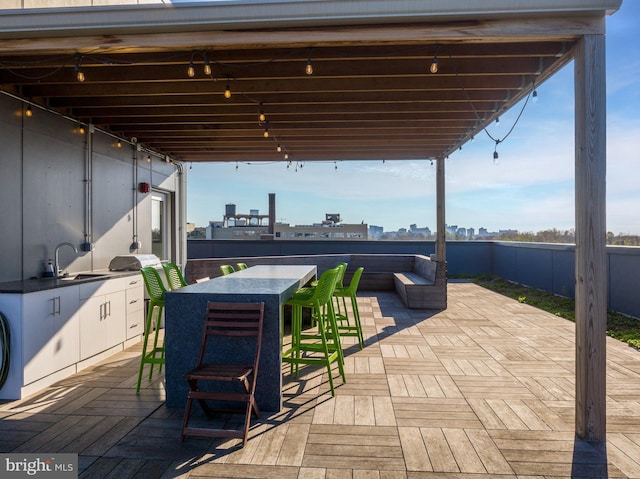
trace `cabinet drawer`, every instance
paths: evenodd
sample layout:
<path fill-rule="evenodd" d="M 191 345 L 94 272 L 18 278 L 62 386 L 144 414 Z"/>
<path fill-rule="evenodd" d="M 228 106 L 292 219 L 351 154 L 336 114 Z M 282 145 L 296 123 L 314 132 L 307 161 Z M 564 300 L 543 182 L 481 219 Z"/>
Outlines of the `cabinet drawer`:
<path fill-rule="evenodd" d="M 126 339 L 130 339 L 135 336 L 143 334 L 144 330 L 144 323 L 145 319 L 144 308 L 139 310 L 133 311 L 127 313 L 126 324 Z"/>
<path fill-rule="evenodd" d="M 128 315 L 139 310 L 144 310 L 144 291 L 142 287 L 134 287 L 126 290 L 126 301 L 127 315 Z"/>

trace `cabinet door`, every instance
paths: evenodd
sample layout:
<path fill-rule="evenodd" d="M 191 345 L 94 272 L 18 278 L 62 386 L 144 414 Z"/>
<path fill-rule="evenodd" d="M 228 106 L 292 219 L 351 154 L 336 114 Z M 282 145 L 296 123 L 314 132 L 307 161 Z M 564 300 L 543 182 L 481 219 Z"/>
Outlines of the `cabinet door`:
<path fill-rule="evenodd" d="M 126 308 L 125 291 L 119 291 L 105 296 L 105 301 L 106 317 L 104 321 L 105 330 L 106 348 L 107 349 L 125 341 L 126 335 Z"/>
<path fill-rule="evenodd" d="M 22 359 L 24 367 L 23 386 L 55 372 L 53 361 L 55 327 L 54 318 L 61 306 L 53 290 L 49 290 L 23 295 L 23 340 Z"/>
<path fill-rule="evenodd" d="M 79 359 L 79 341 L 80 337 L 79 326 L 79 291 L 78 287 L 67 287 L 54 290 L 54 296 L 59 297 L 60 313 L 54 316 L 54 326 L 53 361 L 55 369 L 58 370 L 76 363 Z"/>
<path fill-rule="evenodd" d="M 97 295 L 84 300 L 80 308 L 80 359 L 83 360 L 105 350 L 106 348 L 105 328 L 103 323 L 105 318 L 105 300 L 103 295 Z"/>

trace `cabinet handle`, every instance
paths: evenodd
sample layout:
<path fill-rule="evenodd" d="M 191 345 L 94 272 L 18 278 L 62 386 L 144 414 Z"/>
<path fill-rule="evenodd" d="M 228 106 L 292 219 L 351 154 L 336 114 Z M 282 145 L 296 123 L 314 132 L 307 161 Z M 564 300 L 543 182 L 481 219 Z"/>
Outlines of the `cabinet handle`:
<path fill-rule="evenodd" d="M 51 310 L 50 315 L 55 316 L 56 312 L 55 307 L 55 297 L 50 299 L 51 303 Z"/>
<path fill-rule="evenodd" d="M 134 304 L 138 302 L 138 300 L 136 299 L 132 300 L 131 300 L 129 304 Z"/>
<path fill-rule="evenodd" d="M 109 301 L 105 304 L 108 306 L 106 306 L 108 310 L 108 314 L 107 312 L 106 316 L 111 316 L 111 301 Z"/>
<path fill-rule="evenodd" d="M 99 317 L 100 315 L 100 320 L 101 322 L 104 318 L 104 309 L 105 303 L 101 303 L 100 306 L 100 310 Z"/>
<path fill-rule="evenodd" d="M 54 313 L 60 315 L 61 313 L 61 297 L 59 296 L 54 298 L 54 302 L 55 304 L 55 299 L 57 298 L 57 307 Z"/>
<path fill-rule="evenodd" d="M 130 329 L 132 329 L 137 328 L 138 324 L 137 323 L 132 325 L 131 324 Z"/>

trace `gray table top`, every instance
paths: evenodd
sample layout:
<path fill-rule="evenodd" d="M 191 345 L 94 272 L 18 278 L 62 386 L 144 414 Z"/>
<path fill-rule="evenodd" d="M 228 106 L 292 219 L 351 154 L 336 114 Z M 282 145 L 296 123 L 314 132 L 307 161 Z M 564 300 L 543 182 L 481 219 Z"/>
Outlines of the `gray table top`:
<path fill-rule="evenodd" d="M 168 293 L 175 294 L 200 294 L 204 293 L 223 294 L 231 294 L 236 295 L 240 293 L 257 294 L 279 294 L 295 285 L 300 288 L 316 277 L 317 269 L 316 265 L 257 265 L 231 274 L 214 278 L 208 281 L 187 286 Z"/>

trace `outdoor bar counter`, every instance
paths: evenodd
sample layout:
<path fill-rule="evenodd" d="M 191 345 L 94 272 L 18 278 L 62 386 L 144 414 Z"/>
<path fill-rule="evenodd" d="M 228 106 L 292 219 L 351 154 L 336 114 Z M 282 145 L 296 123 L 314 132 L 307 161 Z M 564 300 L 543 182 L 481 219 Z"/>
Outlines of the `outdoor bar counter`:
<path fill-rule="evenodd" d="M 264 302 L 265 308 L 261 355 L 255 397 L 261 411 L 280 411 L 282 404 L 281 343 L 282 304 L 294 294 L 296 290 L 316 278 L 317 270 L 316 265 L 260 265 L 185 287 L 175 291 L 167 291 L 165 298 L 165 371 L 166 405 L 170 407 L 185 407 L 188 388 L 183 375 L 195 366 L 201 342 L 205 308 L 208 301 L 231 302 Z M 247 352 L 235 348 L 227 349 L 222 348 L 206 357 L 206 362 L 215 362 L 215 356 L 228 357 L 233 354 L 234 361 L 251 363 L 251 359 L 242 356 Z"/>

